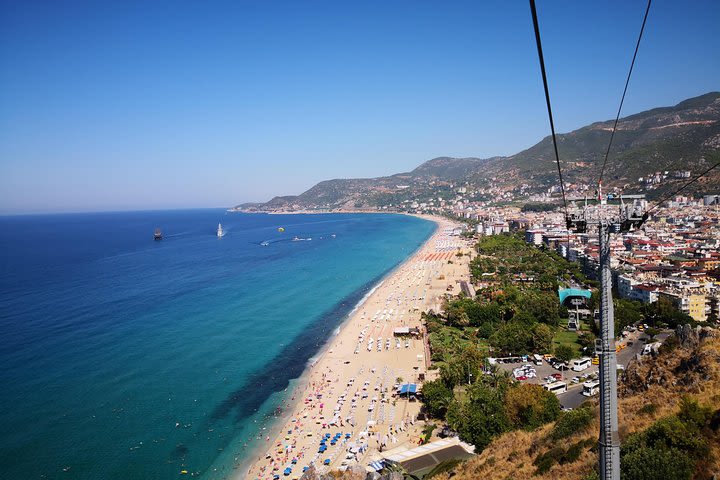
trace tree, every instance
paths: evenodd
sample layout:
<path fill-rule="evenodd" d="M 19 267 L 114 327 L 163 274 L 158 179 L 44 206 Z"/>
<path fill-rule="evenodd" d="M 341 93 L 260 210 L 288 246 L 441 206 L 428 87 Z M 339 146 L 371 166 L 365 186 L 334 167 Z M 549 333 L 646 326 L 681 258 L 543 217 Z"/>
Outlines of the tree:
<path fill-rule="evenodd" d="M 621 472 L 623 480 L 664 480 L 668 479 L 681 480 L 691 480 L 694 469 L 694 462 L 684 453 L 675 449 L 657 448 L 643 446 L 621 456 Z"/>
<path fill-rule="evenodd" d="M 449 302 L 445 309 L 445 313 L 446 319 L 448 324 L 453 326 L 464 327 L 470 325 L 470 320 L 468 316 L 463 307 L 462 303 L 458 302 Z"/>
<path fill-rule="evenodd" d="M 646 306 L 645 310 L 646 318 L 649 324 L 653 326 L 661 324 L 666 324 L 673 329 L 680 325 L 686 324 L 695 325 L 694 319 L 688 315 L 678 310 L 675 306 L 669 299 L 661 297 L 658 301 Z"/>
<path fill-rule="evenodd" d="M 491 345 L 496 348 L 505 353 L 521 354 L 528 353 L 532 350 L 533 344 L 532 332 L 528 325 L 514 321 L 510 321 L 502 325 L 490 338 Z"/>
<path fill-rule="evenodd" d="M 559 310 L 560 304 L 556 292 L 548 292 L 537 290 L 524 293 L 521 299 L 521 303 L 527 312 L 531 314 L 535 320 L 556 327 L 559 323 Z"/>
<path fill-rule="evenodd" d="M 568 362 L 572 359 L 573 355 L 573 350 L 570 346 L 565 344 L 560 344 L 555 349 L 555 357 L 564 362 Z"/>
<path fill-rule="evenodd" d="M 514 428 L 520 428 L 528 430 L 533 430 L 544 424 L 555 420 L 562 410 L 558 399 L 556 395 L 544 389 L 538 385 L 526 384 L 517 384 L 508 390 L 505 396 L 504 408 L 506 416 Z"/>
<path fill-rule="evenodd" d="M 643 318 L 643 308 L 641 303 L 636 301 L 623 299 L 616 299 L 614 303 L 615 335 L 618 336 L 625 327 L 640 322 Z"/>
<path fill-rule="evenodd" d="M 447 362 L 441 365 L 440 366 L 440 376 L 443 382 L 450 388 L 452 388 L 457 385 L 462 384 L 467 377 L 466 370 L 461 362 L 457 358 L 453 357 Z"/>
<path fill-rule="evenodd" d="M 536 325 L 533 329 L 532 334 L 532 341 L 533 351 L 538 353 L 549 352 L 552 346 L 553 332 L 549 326 L 541 323 Z"/>
<path fill-rule="evenodd" d="M 497 436 L 509 430 L 510 426 L 503 409 L 505 387 L 501 386 L 495 387 L 479 382 L 467 388 L 465 400 L 455 399 L 447 412 L 447 419 L 450 426 L 459 433 L 461 439 L 476 446 L 476 452 L 480 452 Z"/>

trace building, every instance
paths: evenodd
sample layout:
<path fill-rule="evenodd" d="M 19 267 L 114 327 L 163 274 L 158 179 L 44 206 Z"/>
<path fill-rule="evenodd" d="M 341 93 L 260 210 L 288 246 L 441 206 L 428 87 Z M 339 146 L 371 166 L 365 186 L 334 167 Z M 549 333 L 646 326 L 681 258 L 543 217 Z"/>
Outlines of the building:
<path fill-rule="evenodd" d="M 676 308 L 692 317 L 695 321 L 702 322 L 707 321 L 707 315 L 709 312 L 706 296 L 698 293 L 687 293 L 661 292 L 660 297 L 665 298 L 672 302 Z"/>
<path fill-rule="evenodd" d="M 543 244 L 543 236 L 546 232 L 545 230 L 537 229 L 533 229 L 525 231 L 525 241 L 534 245 L 539 246 Z"/>

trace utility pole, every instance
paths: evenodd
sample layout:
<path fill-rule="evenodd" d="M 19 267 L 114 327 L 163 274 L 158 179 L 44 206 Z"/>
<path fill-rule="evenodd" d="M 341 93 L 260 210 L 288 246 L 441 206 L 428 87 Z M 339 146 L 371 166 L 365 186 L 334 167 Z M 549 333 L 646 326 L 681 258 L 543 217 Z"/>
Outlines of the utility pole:
<path fill-rule="evenodd" d="M 610 234 L 626 232 L 639 227 L 649 216 L 637 202 L 633 205 L 625 205 L 622 199 L 643 199 L 642 195 L 619 196 L 620 204 L 617 212 L 601 198 L 600 205 L 592 206 L 585 205 L 583 209 L 571 212 L 566 219 L 568 229 L 573 229 L 579 233 L 586 233 L 589 226 L 597 226 L 599 238 L 600 319 L 600 337 L 596 341 L 595 353 L 599 356 L 600 386 L 600 424 L 599 447 L 599 468 L 601 480 L 620 480 L 620 440 L 618 430 L 617 373 L 617 362 L 615 344 L 611 262 Z"/>

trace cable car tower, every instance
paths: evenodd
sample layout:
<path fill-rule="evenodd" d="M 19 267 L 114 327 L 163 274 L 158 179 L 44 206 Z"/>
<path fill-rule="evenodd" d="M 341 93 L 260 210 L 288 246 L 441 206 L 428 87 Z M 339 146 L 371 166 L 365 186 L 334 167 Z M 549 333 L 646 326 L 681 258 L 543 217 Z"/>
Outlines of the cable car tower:
<path fill-rule="evenodd" d="M 600 362 L 600 415 L 599 460 L 600 479 L 605 480 L 620 480 L 620 440 L 618 432 L 617 393 L 617 363 L 614 336 L 614 317 L 612 297 L 612 283 L 610 259 L 610 234 L 625 232 L 640 227 L 649 215 L 640 202 L 634 201 L 645 197 L 638 195 L 620 195 L 617 209 L 606 200 L 615 200 L 615 196 L 602 197 L 602 180 L 623 104 L 649 12 L 652 0 L 648 0 L 642 24 L 618 110 L 598 178 L 597 205 L 589 206 L 586 198 L 583 209 L 577 208 L 573 202 L 568 206 L 559 155 L 538 21 L 535 0 L 530 0 L 530 5 L 549 121 L 568 231 L 586 233 L 589 227 L 598 228 L 599 249 L 600 309 L 600 338 L 596 340 L 596 349 Z M 625 205 L 624 199 L 633 199 L 633 205 Z"/>
<path fill-rule="evenodd" d="M 604 480 L 620 480 L 620 440 L 618 430 L 617 373 L 617 360 L 616 356 L 614 315 L 612 291 L 610 235 L 616 233 L 624 233 L 640 227 L 648 219 L 648 214 L 638 200 L 643 199 L 645 195 L 620 195 L 618 206 L 607 204 L 605 200 L 614 200 L 614 196 L 599 198 L 600 203 L 596 205 L 585 204 L 582 209 L 570 207 L 566 220 L 568 229 L 580 233 L 586 233 L 589 228 L 597 228 L 599 240 L 599 270 L 598 275 L 600 282 L 600 337 L 596 340 L 595 351 L 599 358 L 600 402 L 600 420 L 599 453 L 600 478 Z M 633 204 L 624 204 L 626 199 L 633 199 Z"/>

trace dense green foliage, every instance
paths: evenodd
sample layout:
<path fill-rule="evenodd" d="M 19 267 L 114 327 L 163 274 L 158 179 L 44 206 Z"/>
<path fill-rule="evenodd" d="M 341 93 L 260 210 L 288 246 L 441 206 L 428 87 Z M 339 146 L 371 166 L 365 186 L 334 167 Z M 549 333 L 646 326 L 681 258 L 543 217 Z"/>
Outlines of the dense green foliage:
<path fill-rule="evenodd" d="M 472 261 L 470 267 L 473 278 L 485 284 L 475 299 L 461 297 L 449 297 L 443 306 L 442 313 L 423 313 L 423 319 L 427 327 L 432 361 L 439 370 L 439 379 L 425 383 L 423 387 L 424 410 L 432 417 L 445 420 L 466 441 L 475 445 L 480 452 L 498 435 L 514 429 L 532 430 L 558 419 L 550 437 L 555 442 L 587 429 L 595 416 L 590 409 L 583 408 L 562 413 L 557 397 L 539 386 L 517 383 L 506 373 L 491 371 L 485 361 L 492 349 L 493 356 L 515 355 L 553 352 L 559 359 L 567 361 L 578 356 L 582 347 L 593 347 L 595 337 L 590 331 L 584 331 L 579 335 L 562 328 L 568 313 L 559 303 L 558 285 L 588 284 L 578 265 L 567 261 L 553 252 L 527 244 L 519 236 L 501 235 L 481 238 L 477 246 L 478 256 Z M 616 314 L 620 324 L 642 320 L 647 314 L 647 308 L 636 302 L 618 301 Z M 538 469 L 547 468 L 556 462 L 570 461 L 580 455 L 582 446 L 574 446 L 541 461 Z M 669 315 L 663 307 L 660 311 L 665 319 Z"/>
<path fill-rule="evenodd" d="M 444 315 L 431 318 L 431 347 L 434 361 L 443 361 L 448 353 L 455 353 L 467 343 L 475 341 L 492 346 L 497 354 L 551 353 L 554 329 L 562 323 L 567 315 L 566 309 L 560 305 L 557 292 L 558 286 L 568 281 L 582 282 L 586 280 L 578 265 L 567 261 L 550 250 L 539 249 L 526 243 L 519 236 L 501 235 L 484 237 L 477 244 L 478 256 L 470 263 L 471 276 L 477 281 L 489 282 L 490 286 L 483 289 L 477 299 L 462 298 L 448 301 L 444 308 Z"/>
<path fill-rule="evenodd" d="M 443 418 L 445 415 L 449 406 L 452 402 L 454 398 L 453 390 L 447 386 L 441 378 L 433 381 L 425 382 L 422 388 L 424 406 L 430 415 L 437 418 Z"/>
<path fill-rule="evenodd" d="M 559 400 L 556 395 L 548 392 L 538 385 L 528 384 L 516 385 L 507 391 L 505 397 L 504 407 L 507 418 L 514 426 L 527 430 L 533 430 L 543 425 L 556 419 L 561 411 Z"/>
<path fill-rule="evenodd" d="M 544 212 L 553 211 L 561 206 L 557 204 L 549 203 L 530 202 L 522 205 L 521 212 Z"/>
<path fill-rule="evenodd" d="M 617 337 L 625 327 L 640 322 L 643 318 L 643 305 L 641 302 L 624 299 L 614 299 L 614 306 L 615 334 Z"/>
<path fill-rule="evenodd" d="M 571 347 L 563 344 L 558 346 L 555 350 L 555 357 L 564 362 L 569 362 L 572 358 L 574 353 Z"/>
<path fill-rule="evenodd" d="M 500 374 L 484 375 L 479 381 L 466 387 L 456 394 L 447 411 L 447 423 L 459 433 L 462 439 L 476 446 L 478 451 L 482 450 L 497 436 L 507 431 L 519 429 L 531 430 L 556 419 L 561 410 L 556 396 L 536 385 L 521 384 L 511 381 L 508 376 Z"/>
<path fill-rule="evenodd" d="M 665 298 L 660 298 L 656 302 L 649 304 L 644 304 L 638 301 L 623 299 L 614 299 L 615 332 L 617 336 L 624 328 L 635 323 L 642 321 L 654 327 L 663 327 L 676 328 L 677 326 L 686 324 L 695 325 L 696 323 L 690 316 L 678 310 L 670 301 Z"/>
<path fill-rule="evenodd" d="M 654 327 L 660 327 L 665 325 L 670 328 L 675 328 L 679 325 L 689 324 L 694 326 L 696 323 L 690 316 L 680 311 L 666 298 L 661 298 L 656 302 L 645 306 L 645 315 L 646 323 Z"/>
<path fill-rule="evenodd" d="M 588 407 L 582 407 L 577 409 L 568 411 L 563 411 L 560 415 L 550 435 L 551 440 L 558 440 L 566 438 L 576 433 L 582 432 L 590 426 L 594 419 L 594 412 Z"/>
<path fill-rule="evenodd" d="M 557 291 L 559 283 L 568 280 L 580 281 L 584 279 L 577 266 L 548 251 L 529 245 L 517 236 L 504 235 L 483 238 L 477 245 L 479 256 L 471 262 L 471 272 L 475 278 L 490 281 L 492 285 L 482 290 L 476 299 L 462 297 L 449 299 L 443 307 L 443 314 L 423 314 L 428 329 L 432 360 L 439 369 L 441 378 L 423 385 L 423 401 L 426 412 L 433 417 L 444 419 L 466 441 L 475 445 L 480 450 L 499 434 L 514 429 L 534 429 L 555 419 L 560 413 L 560 405 L 556 396 L 538 386 L 515 383 L 506 373 L 483 373 L 483 367 L 491 346 L 494 355 L 551 352 L 556 331 L 567 311 L 559 303 Z"/>
<path fill-rule="evenodd" d="M 713 412 L 711 408 L 700 405 L 694 400 L 683 398 L 679 414 L 659 419 L 645 430 L 629 436 L 621 448 L 621 468 L 623 478 L 627 480 L 646 480 L 671 478 L 680 480 L 692 478 L 697 461 L 709 454 L 707 435 L 711 435 Z"/>

